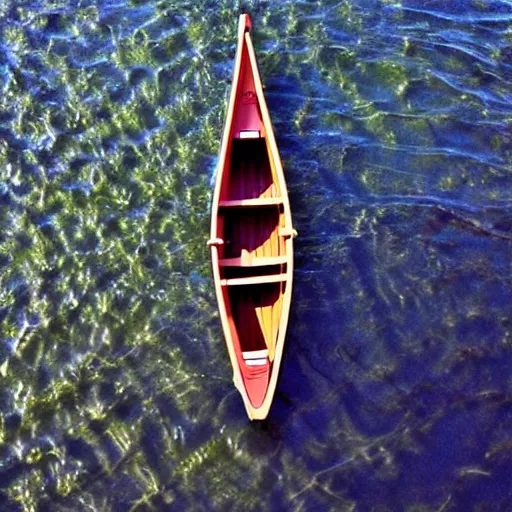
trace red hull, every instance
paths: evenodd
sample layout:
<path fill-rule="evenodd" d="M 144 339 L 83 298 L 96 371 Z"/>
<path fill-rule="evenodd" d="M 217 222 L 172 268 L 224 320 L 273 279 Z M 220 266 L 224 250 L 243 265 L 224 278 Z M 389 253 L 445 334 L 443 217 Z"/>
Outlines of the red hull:
<path fill-rule="evenodd" d="M 268 414 L 277 381 L 290 305 L 293 270 L 293 230 L 289 202 L 282 167 L 265 101 L 250 35 L 251 23 L 248 15 L 242 15 L 240 19 L 238 45 L 231 95 L 217 172 L 217 179 L 212 205 L 211 239 L 212 265 L 220 315 L 228 349 L 234 371 L 234 379 L 251 419 L 262 419 Z"/>

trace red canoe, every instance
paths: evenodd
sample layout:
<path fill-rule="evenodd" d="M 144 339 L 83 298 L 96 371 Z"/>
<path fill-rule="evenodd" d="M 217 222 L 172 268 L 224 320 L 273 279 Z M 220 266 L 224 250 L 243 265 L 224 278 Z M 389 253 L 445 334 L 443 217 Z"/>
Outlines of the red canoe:
<path fill-rule="evenodd" d="M 284 174 L 263 92 L 255 54 L 250 35 L 251 23 L 249 16 L 245 14 L 239 17 L 238 42 L 231 92 L 218 165 L 211 215 L 211 236 L 210 240 L 213 274 L 222 327 L 234 372 L 234 383 L 242 396 L 249 419 L 264 419 L 269 412 L 277 382 L 285 338 L 291 299 L 293 272 L 293 242 L 294 232 Z"/>

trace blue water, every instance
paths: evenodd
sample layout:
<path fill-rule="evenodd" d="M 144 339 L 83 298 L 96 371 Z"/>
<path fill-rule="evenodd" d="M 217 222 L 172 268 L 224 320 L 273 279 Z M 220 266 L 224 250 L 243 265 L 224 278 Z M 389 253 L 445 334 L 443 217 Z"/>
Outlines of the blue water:
<path fill-rule="evenodd" d="M 349 0 L 230 2 L 4 0 L 0 7 L 0 505 L 1 511 L 161 510 L 512 511 L 511 475 L 512 256 L 512 4 L 509 0 L 439 1 Z M 265 91 L 284 165 L 297 230 L 294 290 L 284 361 L 273 407 L 267 421 L 250 424 L 234 386 L 216 307 L 207 248 L 211 187 L 227 102 L 239 12 L 250 12 Z"/>

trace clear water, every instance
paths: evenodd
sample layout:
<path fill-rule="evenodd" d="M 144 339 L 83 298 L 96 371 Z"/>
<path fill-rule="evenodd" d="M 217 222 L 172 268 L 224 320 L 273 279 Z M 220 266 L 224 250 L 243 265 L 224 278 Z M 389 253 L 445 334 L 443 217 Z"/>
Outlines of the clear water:
<path fill-rule="evenodd" d="M 154 510 L 271 510 L 400 511 L 511 510 L 512 371 L 512 3 L 508 1 L 402 0 L 211 2 L 72 0 L 2 0 L 0 12 L 0 509 L 9 511 Z M 207 248 L 210 197 L 235 48 L 237 15 L 246 11 L 252 13 L 256 49 L 286 173 L 297 231 L 294 295 L 284 362 L 273 409 L 265 423 L 249 424 L 233 382 L 216 309 Z"/>

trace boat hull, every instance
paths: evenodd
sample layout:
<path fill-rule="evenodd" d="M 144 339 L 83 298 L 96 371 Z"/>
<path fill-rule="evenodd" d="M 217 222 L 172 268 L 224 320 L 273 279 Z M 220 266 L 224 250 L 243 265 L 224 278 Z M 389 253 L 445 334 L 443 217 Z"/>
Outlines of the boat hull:
<path fill-rule="evenodd" d="M 243 14 L 239 19 L 238 42 L 231 92 L 217 170 L 212 206 L 210 241 L 213 276 L 223 330 L 234 373 L 234 382 L 240 393 L 250 419 L 263 419 L 268 415 L 277 383 L 290 309 L 293 275 L 293 229 L 289 200 L 281 162 L 264 96 L 250 33 L 252 27 L 249 15 Z"/>

